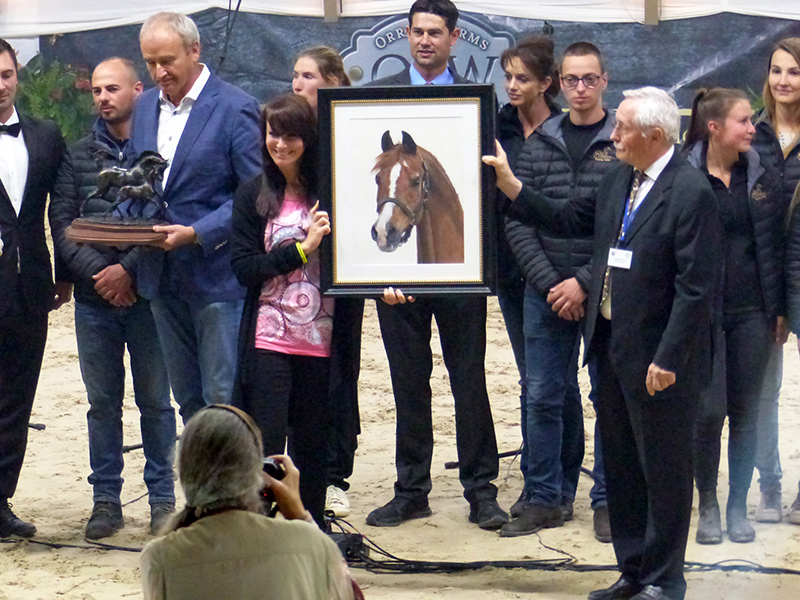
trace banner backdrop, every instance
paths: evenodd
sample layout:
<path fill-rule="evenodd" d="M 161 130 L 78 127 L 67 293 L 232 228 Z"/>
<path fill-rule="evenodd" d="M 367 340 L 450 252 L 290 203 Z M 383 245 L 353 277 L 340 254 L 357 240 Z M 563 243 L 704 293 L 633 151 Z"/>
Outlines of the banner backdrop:
<path fill-rule="evenodd" d="M 664 22 L 655 27 L 631 23 L 587 23 L 550 21 L 557 54 L 574 41 L 589 40 L 604 52 L 610 81 L 606 99 L 607 106 L 617 106 L 623 90 L 651 84 L 675 93 L 680 106 L 689 107 L 696 88 L 717 85 L 747 89 L 759 96 L 765 79 L 769 55 L 774 42 L 785 37 L 800 36 L 800 21 L 747 16 L 725 13 L 712 16 Z M 220 58 L 229 12 L 214 8 L 194 15 L 201 33 L 202 59 L 213 71 L 263 101 L 279 93 L 289 91 L 295 55 L 303 48 L 324 43 L 340 50 L 356 85 L 400 70 L 408 59 L 408 44 L 403 35 L 407 15 L 350 18 L 329 24 L 318 18 L 244 13 L 238 15 L 225 59 L 220 69 Z M 501 103 L 505 100 L 499 56 L 504 48 L 529 34 L 542 32 L 545 21 L 464 13 L 460 24 L 466 32 L 453 49 L 453 65 L 457 72 L 477 82 L 495 82 Z M 140 66 L 144 83 L 151 85 L 140 56 L 137 25 L 40 38 L 43 58 L 90 69 L 109 56 L 126 56 Z M 387 33 L 396 32 L 391 41 Z"/>

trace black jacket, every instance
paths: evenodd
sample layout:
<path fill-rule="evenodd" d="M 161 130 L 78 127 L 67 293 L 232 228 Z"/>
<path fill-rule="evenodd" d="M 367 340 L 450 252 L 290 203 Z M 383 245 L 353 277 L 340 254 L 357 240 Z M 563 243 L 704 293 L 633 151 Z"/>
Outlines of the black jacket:
<path fill-rule="evenodd" d="M 761 158 L 761 162 L 766 166 L 773 167 L 782 173 L 786 186 L 787 193 L 791 197 L 800 180 L 800 141 L 795 145 L 785 158 L 776 134 L 773 128 L 766 118 L 766 114 L 763 110 L 756 119 L 755 124 L 756 133 L 751 146 L 757 151 Z"/>
<path fill-rule="evenodd" d="M 25 192 L 19 214 L 15 210 L 2 183 L 0 183 L 0 234 L 3 244 L 0 260 L 0 319 L 15 308 L 34 314 L 47 313 L 53 306 L 53 283 L 50 256 L 46 241 L 44 222 L 44 213 L 48 194 L 52 192 L 56 176 L 64 151 L 64 141 L 55 123 L 48 121 L 41 121 L 19 114 L 23 138 L 29 155 L 29 160 Z"/>
<path fill-rule="evenodd" d="M 80 214 L 81 204 L 96 187 L 97 174 L 104 168 L 115 166 L 130 167 L 132 150 L 130 142 L 121 149 L 110 134 L 104 121 L 97 119 L 91 133 L 74 144 L 67 150 L 57 177 L 55 192 L 51 199 L 49 213 L 56 255 L 56 280 L 73 282 L 76 302 L 80 302 L 112 306 L 95 291 L 93 276 L 108 266 L 120 263 L 131 278 L 136 281 L 136 265 L 140 250 L 137 246 L 123 251 L 110 246 L 77 244 L 66 238 L 65 230 Z M 103 212 L 114 199 L 115 190 L 110 190 L 105 198 L 92 201 L 90 207 L 93 212 Z"/>
<path fill-rule="evenodd" d="M 507 285 L 513 285 L 515 281 L 525 279 L 524 274 L 520 268 L 508 242 L 505 229 L 505 213 L 511 204 L 506 196 L 498 190 L 497 195 L 497 250 L 498 282 L 500 286 Z M 516 172 L 516 166 L 526 141 L 522 124 L 518 115 L 518 108 L 509 104 L 505 104 L 498 113 L 497 126 L 497 138 L 506 153 L 512 172 Z M 557 105 L 551 107 L 551 115 L 547 118 L 552 118 L 561 113 Z"/>
<path fill-rule="evenodd" d="M 772 166 L 762 163 L 758 152 L 752 148 L 747 154 L 747 184 L 750 213 L 752 223 L 763 308 L 770 318 L 786 314 L 786 307 L 783 271 L 783 260 L 785 248 L 785 218 L 788 207 L 788 196 L 785 192 L 783 182 L 778 171 Z M 686 150 L 687 158 L 692 165 L 701 170 L 705 167 L 704 161 L 703 144 L 699 143 Z M 723 265 L 725 269 L 736 268 L 736 265 Z"/>
<path fill-rule="evenodd" d="M 722 233 L 716 199 L 707 179 L 676 152 L 638 209 L 626 236 L 628 249 L 633 253 L 631 269 L 615 269 L 611 293 L 613 327 L 608 352 L 614 369 L 626 390 L 642 389 L 651 362 L 677 374 L 677 383 L 666 390 L 664 396 L 699 391 L 707 384 L 711 371 L 711 340 L 715 291 L 719 277 Z M 634 169 L 629 165 L 616 162 L 591 195 L 564 202 L 542 196 L 526 184 L 509 212 L 514 219 L 566 236 L 593 235 L 593 259 L 585 325 L 586 361 L 600 350 L 595 334 L 609 250 L 618 237 L 625 200 L 629 192 Z"/>
<path fill-rule="evenodd" d="M 591 195 L 603 177 L 616 162 L 614 147 L 609 138 L 613 125 L 610 118 L 589 146 L 577 171 L 574 170 L 564 142 L 561 126 L 568 114 L 563 114 L 548 120 L 530 136 L 521 152 L 514 173 L 522 182 L 546 197 L 562 202 Z M 567 237 L 547 233 L 510 218 L 506 222 L 506 235 L 512 251 L 527 281 L 541 294 L 546 296 L 551 288 L 567 278 L 575 277 L 586 293 L 590 287 L 592 237 Z"/>

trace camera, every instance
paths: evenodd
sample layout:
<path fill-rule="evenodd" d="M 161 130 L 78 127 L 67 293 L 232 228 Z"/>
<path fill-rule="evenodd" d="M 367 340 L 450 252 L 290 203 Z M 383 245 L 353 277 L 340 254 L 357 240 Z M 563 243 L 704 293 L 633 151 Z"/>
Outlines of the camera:
<path fill-rule="evenodd" d="M 268 457 L 263 459 L 263 471 L 274 479 L 279 480 L 283 479 L 286 473 L 282 465 L 273 458 Z M 265 512 L 269 516 L 274 517 L 277 513 L 278 509 L 273 492 L 269 487 L 264 487 L 261 491 L 261 498 Z"/>
<path fill-rule="evenodd" d="M 263 471 L 269 475 L 273 478 L 277 480 L 282 480 L 285 475 L 285 471 L 282 465 L 274 459 L 269 457 L 263 459 Z"/>

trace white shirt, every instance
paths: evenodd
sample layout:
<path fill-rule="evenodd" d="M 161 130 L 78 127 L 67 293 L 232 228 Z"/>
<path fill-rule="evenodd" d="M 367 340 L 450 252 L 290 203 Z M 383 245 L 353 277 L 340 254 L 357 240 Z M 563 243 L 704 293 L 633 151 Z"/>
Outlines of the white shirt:
<path fill-rule="evenodd" d="M 18 216 L 19 214 L 23 199 L 27 177 L 29 158 L 28 151 L 24 141 L 24 134 L 21 130 L 17 138 L 7 134 L 0 134 L 0 179 L 6 191 Z M 4 125 L 11 125 L 19 122 L 19 117 L 15 107 L 12 115 Z"/>
<path fill-rule="evenodd" d="M 202 71 L 187 94 L 180 102 L 178 106 L 173 105 L 162 90 L 159 95 L 159 107 L 160 107 L 157 138 L 158 153 L 170 162 L 164 174 L 162 187 L 166 187 L 176 150 L 188 120 L 192 108 L 207 82 L 210 76 L 210 72 L 206 65 L 202 65 Z"/>
<path fill-rule="evenodd" d="M 676 148 L 672 145 L 667 152 L 644 171 L 646 178 L 641 183 L 634 200 L 633 211 L 637 209 L 654 185 L 655 182 L 671 159 Z"/>

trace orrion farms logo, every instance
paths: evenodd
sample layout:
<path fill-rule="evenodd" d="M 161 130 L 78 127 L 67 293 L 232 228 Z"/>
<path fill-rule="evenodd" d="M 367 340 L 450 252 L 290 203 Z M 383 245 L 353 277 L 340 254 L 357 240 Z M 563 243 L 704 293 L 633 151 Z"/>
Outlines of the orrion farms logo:
<path fill-rule="evenodd" d="M 412 63 L 406 34 L 407 16 L 401 15 L 387 18 L 369 30 L 359 30 L 353 33 L 350 46 L 341 53 L 345 68 L 354 85 L 361 85 L 402 71 Z M 499 100 L 503 104 L 507 99 L 503 85 L 504 74 L 500 62 L 500 56 L 504 50 L 515 44 L 512 34 L 493 30 L 473 17 L 461 14 L 458 24 L 461 34 L 459 40 L 451 51 L 450 68 L 460 75 L 478 83 L 494 83 Z"/>

